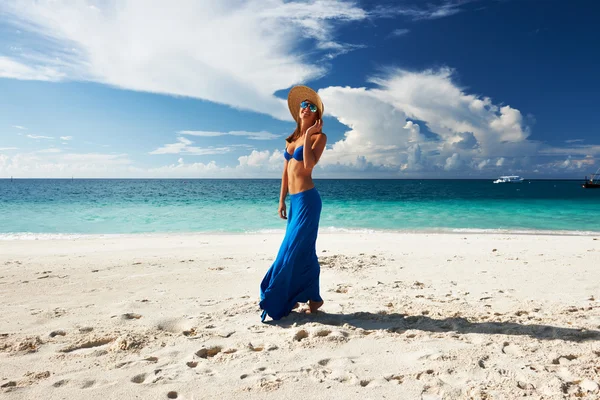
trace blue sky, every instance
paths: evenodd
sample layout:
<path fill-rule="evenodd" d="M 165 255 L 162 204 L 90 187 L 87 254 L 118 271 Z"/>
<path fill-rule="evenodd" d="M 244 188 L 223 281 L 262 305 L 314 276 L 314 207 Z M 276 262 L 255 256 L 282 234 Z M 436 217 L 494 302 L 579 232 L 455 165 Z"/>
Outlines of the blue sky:
<path fill-rule="evenodd" d="M 599 29 L 594 18 L 600 13 L 600 5 L 594 1 L 522 0 L 424 1 L 316 1 L 247 0 L 182 1 L 177 9 L 165 1 L 120 0 L 34 1 L 4 0 L 0 5 L 0 177 L 280 177 L 283 164 L 284 139 L 294 128 L 285 100 L 290 86 L 303 83 L 319 91 L 325 105 L 328 146 L 313 176 L 320 178 L 486 178 L 515 173 L 530 178 L 580 178 L 600 168 L 600 120 L 595 109 L 600 88 Z"/>

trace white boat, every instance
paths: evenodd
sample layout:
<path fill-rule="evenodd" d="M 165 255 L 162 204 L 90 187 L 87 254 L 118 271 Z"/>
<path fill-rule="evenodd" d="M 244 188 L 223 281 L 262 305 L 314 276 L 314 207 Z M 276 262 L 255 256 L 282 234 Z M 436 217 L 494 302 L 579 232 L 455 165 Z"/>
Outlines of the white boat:
<path fill-rule="evenodd" d="M 501 176 L 496 180 L 492 183 L 498 184 L 496 183 L 522 183 L 524 180 L 525 179 L 519 176 Z"/>

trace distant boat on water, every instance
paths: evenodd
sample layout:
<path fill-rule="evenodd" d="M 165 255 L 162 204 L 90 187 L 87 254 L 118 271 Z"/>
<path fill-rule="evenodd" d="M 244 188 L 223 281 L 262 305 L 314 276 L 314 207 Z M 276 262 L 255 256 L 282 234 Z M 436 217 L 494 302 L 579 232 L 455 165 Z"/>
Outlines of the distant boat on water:
<path fill-rule="evenodd" d="M 522 183 L 525 179 L 519 176 L 501 176 L 496 180 L 492 182 L 496 184 L 501 183 Z"/>
<path fill-rule="evenodd" d="M 584 183 L 582 185 L 583 188 L 600 188 L 600 167 L 596 172 L 595 174 L 591 174 L 591 175 L 589 179 L 586 175 Z"/>

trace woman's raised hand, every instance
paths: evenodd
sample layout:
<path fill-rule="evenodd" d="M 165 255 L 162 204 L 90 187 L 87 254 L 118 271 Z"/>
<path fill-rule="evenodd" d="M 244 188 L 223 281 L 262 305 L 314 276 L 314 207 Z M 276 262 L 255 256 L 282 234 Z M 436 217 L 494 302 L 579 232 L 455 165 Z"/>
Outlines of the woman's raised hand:
<path fill-rule="evenodd" d="M 311 136 L 313 134 L 320 132 L 322 127 L 322 119 L 319 119 L 315 121 L 315 122 L 306 132 L 307 136 Z"/>

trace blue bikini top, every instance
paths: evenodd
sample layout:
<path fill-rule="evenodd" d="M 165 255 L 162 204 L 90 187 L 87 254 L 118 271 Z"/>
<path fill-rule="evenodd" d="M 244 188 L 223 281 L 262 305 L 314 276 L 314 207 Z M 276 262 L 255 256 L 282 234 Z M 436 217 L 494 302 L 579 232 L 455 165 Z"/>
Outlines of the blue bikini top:
<path fill-rule="evenodd" d="M 286 147 L 284 151 L 284 155 L 285 159 L 289 161 L 293 158 L 298 161 L 303 161 L 303 145 L 295 149 L 293 155 L 288 152 Z"/>

